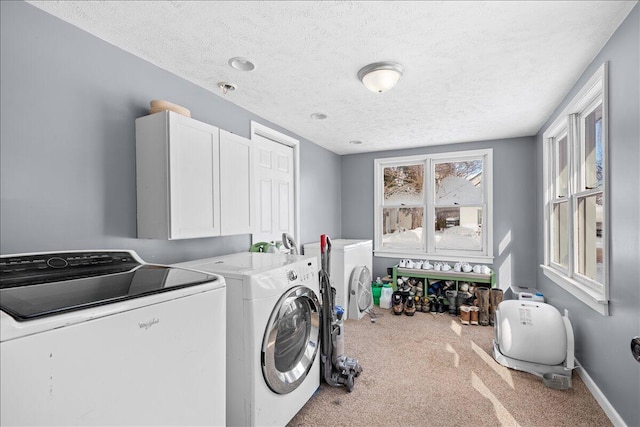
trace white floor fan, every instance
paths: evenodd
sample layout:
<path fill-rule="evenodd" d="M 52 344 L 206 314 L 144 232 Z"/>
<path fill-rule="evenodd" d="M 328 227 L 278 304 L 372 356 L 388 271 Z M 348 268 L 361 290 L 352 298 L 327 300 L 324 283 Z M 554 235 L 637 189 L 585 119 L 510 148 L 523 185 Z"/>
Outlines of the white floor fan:
<path fill-rule="evenodd" d="M 366 265 L 355 266 L 352 272 L 350 280 L 349 302 L 348 317 L 351 319 L 359 320 L 367 314 L 371 317 L 371 321 L 375 322 L 376 316 L 373 310 L 374 304 L 371 289 L 371 273 Z"/>

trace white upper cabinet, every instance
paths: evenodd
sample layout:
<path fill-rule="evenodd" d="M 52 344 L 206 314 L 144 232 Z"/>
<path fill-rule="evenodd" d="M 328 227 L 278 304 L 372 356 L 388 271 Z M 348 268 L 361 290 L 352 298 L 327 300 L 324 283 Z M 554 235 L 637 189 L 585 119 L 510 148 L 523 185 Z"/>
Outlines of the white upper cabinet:
<path fill-rule="evenodd" d="M 136 119 L 136 141 L 138 238 L 167 239 L 183 239 L 238 234 L 249 234 L 253 231 L 254 213 L 253 177 L 252 164 L 253 160 L 251 141 L 208 124 L 169 111 L 165 111 Z"/>
<path fill-rule="evenodd" d="M 221 217 L 221 235 L 248 234 L 253 231 L 254 211 L 252 152 L 251 141 L 247 139 L 224 130 L 220 130 L 220 195 Z"/>
<path fill-rule="evenodd" d="M 217 236 L 221 234 L 220 207 L 219 132 L 218 128 L 172 112 L 166 111 L 136 119 L 137 208 L 138 238 L 173 239 L 180 239 Z"/>

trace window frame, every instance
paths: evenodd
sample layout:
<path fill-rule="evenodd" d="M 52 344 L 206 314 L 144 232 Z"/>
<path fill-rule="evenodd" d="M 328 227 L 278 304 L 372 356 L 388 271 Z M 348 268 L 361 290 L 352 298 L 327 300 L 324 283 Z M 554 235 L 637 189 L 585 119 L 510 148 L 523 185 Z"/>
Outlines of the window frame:
<path fill-rule="evenodd" d="M 484 149 L 384 158 L 374 160 L 374 256 L 397 258 L 417 258 L 438 261 L 463 261 L 477 263 L 493 263 L 493 149 Z M 481 159 L 483 163 L 482 180 L 482 251 L 462 250 L 447 250 L 435 248 L 435 230 L 432 230 L 435 223 L 435 210 L 437 206 L 435 198 L 435 163 L 467 161 Z M 386 248 L 382 248 L 382 212 L 385 207 L 391 207 L 384 205 L 384 187 L 383 183 L 384 173 L 384 168 L 389 167 L 420 164 L 424 164 L 423 201 L 424 214 L 423 219 L 422 247 L 418 250 Z"/>
<path fill-rule="evenodd" d="M 604 63 L 594 74 L 543 134 L 544 261 L 540 266 L 544 274 L 553 282 L 602 315 L 608 315 L 610 250 L 609 234 L 610 228 L 609 219 L 608 176 L 609 172 L 608 157 L 608 82 L 607 63 Z M 592 279 L 579 272 L 579 233 L 580 201 L 601 193 L 603 198 L 602 259 L 602 283 Z M 568 194 L 565 198 L 568 205 L 568 256 L 567 267 L 554 262 L 555 243 L 553 207 L 562 199 L 557 192 L 558 177 L 556 165 L 556 142 L 566 133 L 568 140 Z M 586 188 L 585 133 L 585 118 L 594 111 L 602 104 L 602 163 L 604 171 L 601 185 L 595 188 Z"/>

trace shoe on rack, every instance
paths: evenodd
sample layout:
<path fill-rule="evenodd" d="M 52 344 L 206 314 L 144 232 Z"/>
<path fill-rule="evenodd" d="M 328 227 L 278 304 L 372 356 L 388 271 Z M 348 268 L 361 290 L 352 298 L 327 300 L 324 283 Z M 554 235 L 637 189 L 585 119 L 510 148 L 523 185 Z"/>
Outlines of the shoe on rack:
<path fill-rule="evenodd" d="M 429 312 L 430 308 L 430 301 L 428 297 L 422 297 L 422 312 L 425 313 Z"/>
<path fill-rule="evenodd" d="M 449 303 L 449 315 L 454 316 L 458 315 L 456 305 L 457 294 L 458 292 L 454 290 L 446 290 L 445 294 Z"/>
<path fill-rule="evenodd" d="M 490 291 L 489 324 L 494 327 L 495 319 L 495 313 L 498 306 L 503 300 L 503 290 L 496 288 L 492 288 Z"/>
<path fill-rule="evenodd" d="M 409 316 L 413 316 L 415 313 L 416 309 L 413 298 L 408 298 L 405 303 L 404 307 L 404 311 L 405 315 Z"/>
<path fill-rule="evenodd" d="M 461 305 L 460 308 L 460 320 L 463 325 L 469 325 L 470 323 L 470 307 L 466 305 Z"/>
<path fill-rule="evenodd" d="M 396 291 L 392 293 L 392 309 L 391 309 L 394 315 L 401 315 L 403 311 L 403 305 L 402 296 L 400 292 Z"/>
<path fill-rule="evenodd" d="M 428 310 L 432 313 L 436 313 L 437 311 L 437 297 L 434 295 L 430 295 L 429 300 L 430 298 L 430 310 Z"/>
<path fill-rule="evenodd" d="M 415 296 L 414 299 L 414 303 L 416 312 L 422 312 L 422 298 L 418 297 L 420 296 Z"/>
<path fill-rule="evenodd" d="M 470 324 L 473 325 L 479 325 L 479 307 L 478 307 L 474 305 L 470 307 Z"/>

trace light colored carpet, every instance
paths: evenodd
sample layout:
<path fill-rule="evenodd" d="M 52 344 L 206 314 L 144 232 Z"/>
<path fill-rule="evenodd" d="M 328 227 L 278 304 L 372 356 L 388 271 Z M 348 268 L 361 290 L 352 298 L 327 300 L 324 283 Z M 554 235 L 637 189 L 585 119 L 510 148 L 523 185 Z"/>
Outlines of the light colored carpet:
<path fill-rule="evenodd" d="M 545 387 L 540 377 L 502 367 L 491 356 L 493 333 L 493 327 L 461 325 L 458 318 L 443 314 L 417 313 L 412 317 L 404 315 L 398 316 L 376 307 L 377 323 L 371 323 L 368 316 L 359 321 L 349 320 L 345 321 L 345 352 L 348 356 L 358 359 L 364 371 L 356 380 L 354 390 L 350 393 L 343 387 L 331 387 L 323 382 L 319 390 L 291 421 L 288 426 L 460 426 L 464 425 L 483 426 L 611 426 L 610 421 L 576 373 L 572 377 L 572 388 L 568 390 L 557 390 Z"/>

